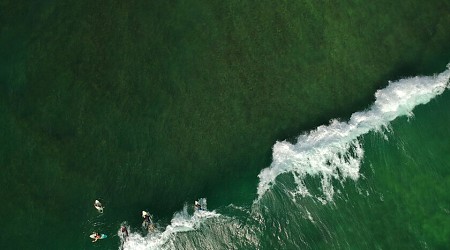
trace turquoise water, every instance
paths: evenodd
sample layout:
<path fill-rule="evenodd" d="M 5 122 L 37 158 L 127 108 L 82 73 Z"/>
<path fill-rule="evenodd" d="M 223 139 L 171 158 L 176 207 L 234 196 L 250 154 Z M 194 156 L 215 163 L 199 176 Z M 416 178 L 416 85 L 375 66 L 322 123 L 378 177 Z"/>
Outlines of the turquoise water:
<path fill-rule="evenodd" d="M 316 137 L 308 137 L 308 131 L 327 131 L 329 119 L 351 120 L 355 112 L 366 112 L 379 97 L 374 97 L 375 91 L 390 88 L 388 82 L 415 75 L 429 75 L 442 72 L 450 57 L 450 5 L 445 1 L 414 1 L 365 3 L 361 1 L 338 3 L 322 1 L 247 2 L 237 1 L 168 1 L 163 3 L 148 1 L 113 3 L 102 1 L 49 1 L 30 3 L 23 1 L 0 1 L 0 155 L 1 215 L 0 249 L 118 249 L 121 244 L 117 233 L 122 223 L 128 226 L 132 236 L 123 246 L 127 249 L 340 249 L 383 248 L 445 249 L 449 247 L 448 144 L 448 90 L 413 110 L 414 116 L 404 116 L 411 106 L 401 106 L 396 120 L 387 112 L 375 112 L 372 117 L 383 117 L 355 130 L 343 141 L 333 133 L 324 135 L 314 144 Z M 157 233 L 146 236 L 141 228 L 141 212 L 144 208 L 152 212 L 158 227 Z M 207 197 L 209 212 L 193 214 L 191 203 L 198 197 Z M 413 90 L 386 103 L 426 99 Z M 436 81 L 420 77 L 413 85 L 400 85 L 399 93 Z M 88 237 L 95 230 L 109 237 L 93 244 Z M 101 199 L 106 211 L 100 215 L 93 207 L 94 199 Z M 313 155 L 307 148 L 325 150 Z"/>

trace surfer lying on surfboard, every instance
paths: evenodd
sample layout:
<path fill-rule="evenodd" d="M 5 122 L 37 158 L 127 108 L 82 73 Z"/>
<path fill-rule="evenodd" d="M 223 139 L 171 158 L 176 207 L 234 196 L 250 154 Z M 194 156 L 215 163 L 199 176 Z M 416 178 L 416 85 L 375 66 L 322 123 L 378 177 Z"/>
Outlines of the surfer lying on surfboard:
<path fill-rule="evenodd" d="M 97 233 L 98 232 L 93 232 L 93 234 L 89 237 L 93 238 L 93 241 L 91 242 L 95 242 L 99 239 L 103 239 L 106 238 L 106 235 Z"/>
<path fill-rule="evenodd" d="M 95 200 L 94 205 L 95 208 L 101 213 L 103 213 L 103 207 L 101 203 L 99 202 L 101 201 Z"/>
<path fill-rule="evenodd" d="M 201 206 L 198 201 L 195 201 L 195 205 L 194 205 L 197 210 L 201 210 Z"/>
<path fill-rule="evenodd" d="M 197 200 L 194 203 L 195 212 L 196 211 L 206 211 L 207 209 L 206 205 L 207 203 L 206 198 L 201 198 Z"/>

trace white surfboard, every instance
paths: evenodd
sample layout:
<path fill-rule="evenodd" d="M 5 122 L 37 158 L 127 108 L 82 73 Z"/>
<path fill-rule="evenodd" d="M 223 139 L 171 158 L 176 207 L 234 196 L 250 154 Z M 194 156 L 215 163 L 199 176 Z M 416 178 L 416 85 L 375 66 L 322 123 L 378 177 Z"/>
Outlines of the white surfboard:
<path fill-rule="evenodd" d="M 103 239 L 107 238 L 107 235 L 103 234 L 99 234 L 102 236 L 98 239 Z M 95 239 L 96 234 L 92 234 L 91 233 L 90 238 Z"/>
<path fill-rule="evenodd" d="M 206 211 L 207 209 L 207 199 L 205 198 L 199 198 L 198 201 L 195 201 L 195 210 L 198 211 Z"/>
<path fill-rule="evenodd" d="M 103 213 L 103 207 L 101 203 L 97 200 L 95 200 L 94 205 L 95 208 L 101 213 Z"/>

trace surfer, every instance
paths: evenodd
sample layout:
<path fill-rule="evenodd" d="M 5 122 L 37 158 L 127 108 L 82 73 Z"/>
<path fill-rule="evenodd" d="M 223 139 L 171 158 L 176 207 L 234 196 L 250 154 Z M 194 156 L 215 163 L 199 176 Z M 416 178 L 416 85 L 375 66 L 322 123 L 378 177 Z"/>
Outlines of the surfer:
<path fill-rule="evenodd" d="M 196 210 L 202 210 L 200 203 L 196 200 L 195 202 L 195 206 L 194 204 Z"/>
<path fill-rule="evenodd" d="M 101 203 L 99 202 L 101 201 L 95 200 L 94 205 L 95 208 L 101 213 L 103 213 L 103 207 Z"/>
<path fill-rule="evenodd" d="M 119 236 L 121 240 L 121 245 L 120 249 L 123 250 L 124 248 L 124 243 L 126 242 L 129 235 L 127 228 L 125 225 L 122 225 L 121 227 Z"/>
<path fill-rule="evenodd" d="M 101 239 L 101 235 L 97 232 L 93 232 L 94 236 L 93 239 L 95 239 L 91 242 L 95 242 L 99 239 Z"/>
<path fill-rule="evenodd" d="M 127 238 L 129 234 L 127 228 L 125 226 L 121 226 L 121 230 L 123 238 L 126 239 Z"/>
<path fill-rule="evenodd" d="M 151 216 L 148 212 L 144 211 L 142 211 L 142 216 L 144 219 L 143 223 L 142 224 L 143 227 L 150 232 L 152 232 L 154 230 L 154 226 L 152 220 L 151 221 Z"/>
<path fill-rule="evenodd" d="M 150 223 L 151 222 L 150 215 L 148 212 L 144 211 L 142 211 L 142 217 L 144 218 L 144 222 Z"/>

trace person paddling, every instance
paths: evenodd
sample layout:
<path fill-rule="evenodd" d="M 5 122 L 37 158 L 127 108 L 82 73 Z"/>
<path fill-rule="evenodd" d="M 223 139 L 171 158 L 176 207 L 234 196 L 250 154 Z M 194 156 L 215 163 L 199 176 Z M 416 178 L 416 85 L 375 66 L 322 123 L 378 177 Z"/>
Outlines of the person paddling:
<path fill-rule="evenodd" d="M 103 213 L 103 207 L 101 203 L 99 202 L 101 201 L 95 200 L 94 205 L 95 208 L 101 213 Z"/>
<path fill-rule="evenodd" d="M 101 235 L 97 232 L 93 232 L 94 235 L 95 233 L 94 240 L 91 242 L 95 242 L 99 239 L 101 239 Z"/>

